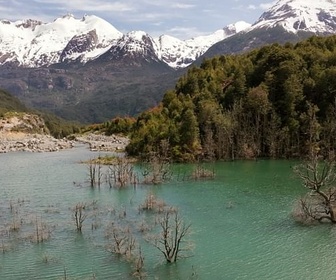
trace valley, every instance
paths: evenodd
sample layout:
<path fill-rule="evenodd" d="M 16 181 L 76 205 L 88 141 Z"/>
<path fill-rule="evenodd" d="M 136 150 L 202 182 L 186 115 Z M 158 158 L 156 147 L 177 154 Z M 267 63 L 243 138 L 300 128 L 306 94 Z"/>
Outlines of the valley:
<path fill-rule="evenodd" d="M 86 16 L 77 20 L 71 13 L 57 19 L 53 22 L 47 23 L 31 19 L 14 22 L 6 21 L 0 22 L 0 29 L 4 31 L 1 36 L 0 87 L 15 95 L 28 106 L 52 112 L 63 118 L 88 123 L 102 122 L 118 116 L 137 116 L 142 112 L 159 104 L 166 91 L 173 89 L 179 77 L 195 65 L 200 65 L 204 59 L 220 55 L 227 55 L 247 52 L 259 47 L 273 43 L 283 44 L 287 42 L 295 43 L 314 35 L 327 36 L 335 33 L 334 27 L 336 15 L 329 1 L 322 1 L 322 3 L 280 0 L 265 12 L 252 24 L 238 21 L 208 35 L 192 38 L 184 41 L 165 35 L 155 38 L 144 31 L 134 31 L 124 34 L 116 29 L 113 25 L 96 16 Z"/>
<path fill-rule="evenodd" d="M 154 37 L 144 31 L 120 32 L 110 23 L 95 15 L 86 15 L 79 19 L 70 14 L 45 23 L 39 20 L 0 20 L 0 254 L 0 280 L 57 279 L 256 279 L 331 279 L 334 274 L 336 204 L 336 0 L 280 0 L 272 4 L 252 25 L 241 21 L 229 25 L 211 34 L 182 40 L 166 35 Z M 195 7 L 178 2 L 180 9 Z M 257 8 L 253 4 L 245 9 Z"/>

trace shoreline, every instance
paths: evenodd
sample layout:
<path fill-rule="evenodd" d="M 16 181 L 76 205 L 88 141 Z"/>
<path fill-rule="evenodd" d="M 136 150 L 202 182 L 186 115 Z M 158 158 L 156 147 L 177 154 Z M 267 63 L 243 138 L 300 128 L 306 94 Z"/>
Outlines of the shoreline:
<path fill-rule="evenodd" d="M 1 133 L 0 131 L 0 153 L 19 152 L 19 151 L 30 152 L 56 152 L 61 150 L 73 148 L 76 143 L 88 144 L 91 151 L 105 151 L 118 152 L 124 150 L 129 141 L 127 137 L 123 137 L 115 135 L 108 136 L 95 134 L 74 135 L 74 140 L 70 140 L 66 138 L 61 139 L 57 139 L 49 135 L 39 134 L 30 134 L 19 132 L 13 132 Z"/>

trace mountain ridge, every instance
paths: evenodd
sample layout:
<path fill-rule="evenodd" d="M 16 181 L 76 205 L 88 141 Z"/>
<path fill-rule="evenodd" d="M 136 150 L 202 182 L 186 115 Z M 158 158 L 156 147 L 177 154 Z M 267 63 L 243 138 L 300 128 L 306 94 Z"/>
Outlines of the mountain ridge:
<path fill-rule="evenodd" d="M 294 43 L 313 35 L 327 35 L 336 33 L 336 29 L 331 28 L 336 21 L 336 1 L 320 0 L 319 3 L 330 3 L 320 7 L 315 2 L 308 6 L 306 13 L 300 12 L 308 4 L 301 0 L 281 0 L 268 10 L 252 25 L 241 22 L 230 25 L 207 36 L 202 36 L 183 41 L 167 35 L 154 38 L 144 31 L 134 31 L 124 34 L 111 27 L 103 32 L 92 30 L 92 26 L 110 24 L 94 16 L 86 16 L 79 20 L 70 15 L 56 20 L 56 27 L 65 28 L 70 21 L 74 25 L 65 33 L 63 39 L 56 43 L 63 45 L 57 50 L 56 46 L 46 54 L 36 48 L 33 35 L 54 25 L 46 26 L 38 21 L 20 21 L 15 23 L 0 21 L 0 36 L 10 33 L 10 30 L 29 30 L 30 38 L 34 48 L 29 49 L 29 45 L 15 45 L 16 49 L 27 51 L 26 47 L 30 50 L 27 55 L 18 57 L 32 63 L 30 67 L 23 67 L 12 53 L 1 51 L 2 44 L 0 44 L 0 86 L 12 93 L 30 107 L 47 110 L 67 119 L 88 122 L 101 122 L 117 116 L 134 116 L 149 108 L 158 104 L 167 90 L 174 88 L 177 79 L 196 63 L 200 63 L 203 59 L 219 55 L 226 55 L 244 52 L 260 47 L 266 44 L 290 42 Z M 52 30 L 39 37 L 37 42 L 52 38 L 56 31 Z M 314 21 L 319 27 L 319 33 L 314 33 Z M 306 24 L 297 24 L 297 19 L 306 20 Z M 34 55 L 38 56 L 38 61 L 30 60 Z M 111 38 L 106 35 L 111 33 L 115 37 Z M 28 36 L 22 39 L 14 37 L 20 42 Z M 50 60 L 54 63 L 49 65 Z M 303 13 L 304 17 L 299 17 Z"/>
<path fill-rule="evenodd" d="M 65 62 L 79 61 L 83 64 L 98 57 L 117 45 L 121 44 L 123 39 L 127 41 L 132 37 L 141 41 L 143 31 L 132 31 L 124 34 L 119 31 L 111 24 L 99 17 L 92 15 L 86 15 L 80 19 L 76 19 L 71 13 L 47 23 L 30 19 L 13 22 L 6 20 L 0 20 L 0 33 L 1 47 L 0 64 L 11 63 L 18 66 L 25 67 L 47 67 L 53 64 Z M 239 22 L 236 24 L 231 24 L 224 28 L 206 36 L 202 36 L 183 41 L 171 36 L 163 35 L 158 38 L 154 38 L 148 34 L 146 35 L 154 46 L 155 53 L 158 59 L 163 61 L 171 67 L 176 68 L 185 67 L 191 64 L 195 59 L 206 51 L 212 44 L 236 33 L 236 30 L 240 30 L 246 28 L 251 25 L 243 22 Z"/>
<path fill-rule="evenodd" d="M 243 33 L 253 32 L 257 29 L 268 29 L 280 26 L 287 32 L 291 33 L 306 32 L 322 35 L 334 34 L 336 30 L 336 0 L 321 0 L 313 2 L 308 2 L 304 0 L 279 0 L 259 17 L 255 23 L 251 24 L 241 21 L 229 25 L 210 34 L 185 40 L 181 40 L 172 36 L 164 35 L 155 38 L 143 31 L 132 31 L 124 34 L 118 30 L 110 23 L 101 18 L 94 15 L 85 15 L 80 19 L 75 18 L 72 14 L 57 18 L 52 22 L 44 23 L 38 20 L 31 19 L 12 22 L 7 20 L 0 20 L 0 65 L 11 64 L 16 66 L 32 68 L 37 67 L 48 67 L 54 64 L 75 62 L 84 65 L 88 62 L 96 59 L 112 49 L 131 52 L 146 52 L 151 49 L 149 56 L 163 62 L 173 69 L 186 68 L 204 54 L 214 45 L 220 42 L 224 42 L 231 37 Z M 148 43 L 149 47 L 142 43 L 143 39 Z M 120 48 L 121 44 L 125 47 Z"/>
<path fill-rule="evenodd" d="M 261 15 L 259 19 L 252 25 L 252 29 L 257 28 L 261 28 L 267 26 L 281 25 L 289 32 L 297 33 L 299 31 L 313 32 L 319 34 L 331 34 L 335 33 L 336 27 L 336 1 L 334 0 L 313 1 L 297 0 L 280 0 L 274 5 Z"/>
<path fill-rule="evenodd" d="M 249 27 L 231 37 L 225 39 L 214 44 L 201 56 L 197 59 L 196 64 L 200 64 L 203 59 L 222 54 L 231 54 L 245 52 L 262 46 L 267 44 L 278 43 L 283 44 L 287 42 L 296 43 L 313 35 L 324 36 L 336 34 L 336 0 L 320 0 L 315 2 L 302 0 L 279 0 L 271 7 L 260 16 L 258 20 Z"/>

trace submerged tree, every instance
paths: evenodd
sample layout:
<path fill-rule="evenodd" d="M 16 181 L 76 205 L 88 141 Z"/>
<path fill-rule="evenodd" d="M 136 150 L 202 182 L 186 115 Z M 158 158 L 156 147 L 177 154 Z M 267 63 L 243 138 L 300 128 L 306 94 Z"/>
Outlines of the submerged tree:
<path fill-rule="evenodd" d="M 316 115 L 318 111 L 317 107 L 307 103 L 308 107 L 307 113 L 302 115 L 301 117 L 304 121 L 305 126 L 304 128 L 308 137 L 306 143 L 306 151 L 308 154 L 308 161 L 295 167 L 294 170 L 303 183 L 304 187 L 310 191 L 307 195 L 299 200 L 297 207 L 293 214 L 296 219 L 303 222 L 318 221 L 328 221 L 336 224 L 336 189 L 335 185 L 336 179 L 336 164 L 334 154 L 334 152 L 328 148 L 321 149 L 323 141 L 320 141 L 320 132 L 321 128 L 317 120 Z"/>
<path fill-rule="evenodd" d="M 215 171 L 213 170 L 206 169 L 201 163 L 198 163 L 194 169 L 191 176 L 193 180 L 208 179 L 214 179 L 215 175 Z"/>
<path fill-rule="evenodd" d="M 135 186 L 137 182 L 137 178 L 135 173 L 133 170 L 133 165 L 125 158 L 121 157 L 116 159 L 115 163 L 113 163 L 109 166 L 107 175 L 109 186 L 111 187 L 116 186 L 114 187 L 121 188 L 126 187 L 132 184 Z"/>
<path fill-rule="evenodd" d="M 312 221 L 317 221 L 321 222 L 326 220 L 336 224 L 336 189 L 334 185 L 336 181 L 336 166 L 334 158 L 323 160 L 319 157 L 317 152 L 315 152 L 307 163 L 299 165 L 294 168 L 295 172 L 302 181 L 303 185 L 310 191 L 306 196 L 300 199 L 298 205 L 293 214 L 296 219 L 303 222 Z"/>
<path fill-rule="evenodd" d="M 142 173 L 144 180 L 143 178 L 143 183 L 146 184 L 153 184 L 155 185 L 160 184 L 170 179 L 172 175 L 170 166 L 170 162 L 169 159 L 165 158 L 165 157 L 153 152 L 149 156 L 149 160 L 144 165 L 144 169 Z"/>
<path fill-rule="evenodd" d="M 90 160 L 90 161 L 88 164 L 88 169 L 89 173 L 88 174 L 90 185 L 92 188 L 96 186 L 100 187 L 101 183 L 101 180 L 103 175 L 102 171 L 102 167 L 100 163 L 97 164 L 94 160 Z"/>
<path fill-rule="evenodd" d="M 164 256 L 167 262 L 171 263 L 176 262 L 178 258 L 185 257 L 187 256 L 182 254 L 182 252 L 189 251 L 191 250 L 190 246 L 183 246 L 182 244 L 190 233 L 191 224 L 185 224 L 183 220 L 176 209 L 170 208 L 164 211 L 158 222 L 160 228 L 160 232 L 156 235 L 149 239 L 150 243 L 154 245 Z"/>
<path fill-rule="evenodd" d="M 77 203 L 75 207 L 73 209 L 73 217 L 75 222 L 76 228 L 78 232 L 81 232 L 82 230 L 83 223 L 87 217 L 86 213 L 85 212 L 86 204 L 84 203 Z"/>

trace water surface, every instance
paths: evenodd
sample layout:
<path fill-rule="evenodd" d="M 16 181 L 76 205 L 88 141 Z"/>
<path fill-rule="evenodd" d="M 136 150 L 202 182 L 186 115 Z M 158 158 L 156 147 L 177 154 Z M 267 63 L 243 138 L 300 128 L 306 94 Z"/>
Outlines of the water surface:
<path fill-rule="evenodd" d="M 129 263 L 115 256 L 106 249 L 107 241 L 105 237 L 106 227 L 112 219 L 112 211 L 127 211 L 127 218 L 135 224 L 142 218 L 137 210 L 149 191 L 170 204 L 178 207 L 185 221 L 192 224 L 192 234 L 190 238 L 194 244 L 193 256 L 170 266 L 165 263 L 160 253 L 146 242 L 142 242 L 147 279 L 331 279 L 336 271 L 334 264 L 336 260 L 336 232 L 334 227 L 328 225 L 304 227 L 293 222 L 290 215 L 295 199 L 304 193 L 298 181 L 293 175 L 291 167 L 295 162 L 274 160 L 225 162 L 209 164 L 208 168 L 215 169 L 216 179 L 199 181 L 181 180 L 192 171 L 193 165 L 174 165 L 175 178 L 169 182 L 159 186 L 142 186 L 132 187 L 122 190 L 110 189 L 107 185 L 92 190 L 87 182 L 88 174 L 87 166 L 78 162 L 97 156 L 82 146 L 71 150 L 53 153 L 12 153 L 0 155 L 0 188 L 1 232 L 0 241 L 6 249 L 0 256 L 0 279 L 113 279 L 133 279 L 130 275 L 132 268 Z M 96 216 L 85 221 L 82 235 L 76 232 L 72 216 L 72 209 L 76 203 L 96 201 L 97 207 Z M 33 242 L 28 238 L 34 231 L 34 223 L 37 219 L 45 223 L 53 230 L 50 239 L 42 243 Z M 8 234 L 8 229 L 15 219 L 24 220 L 22 230 Z M 94 220 L 100 226 L 93 231 L 91 224 Z M 10 211 L 11 206 L 17 209 L 17 215 Z"/>

